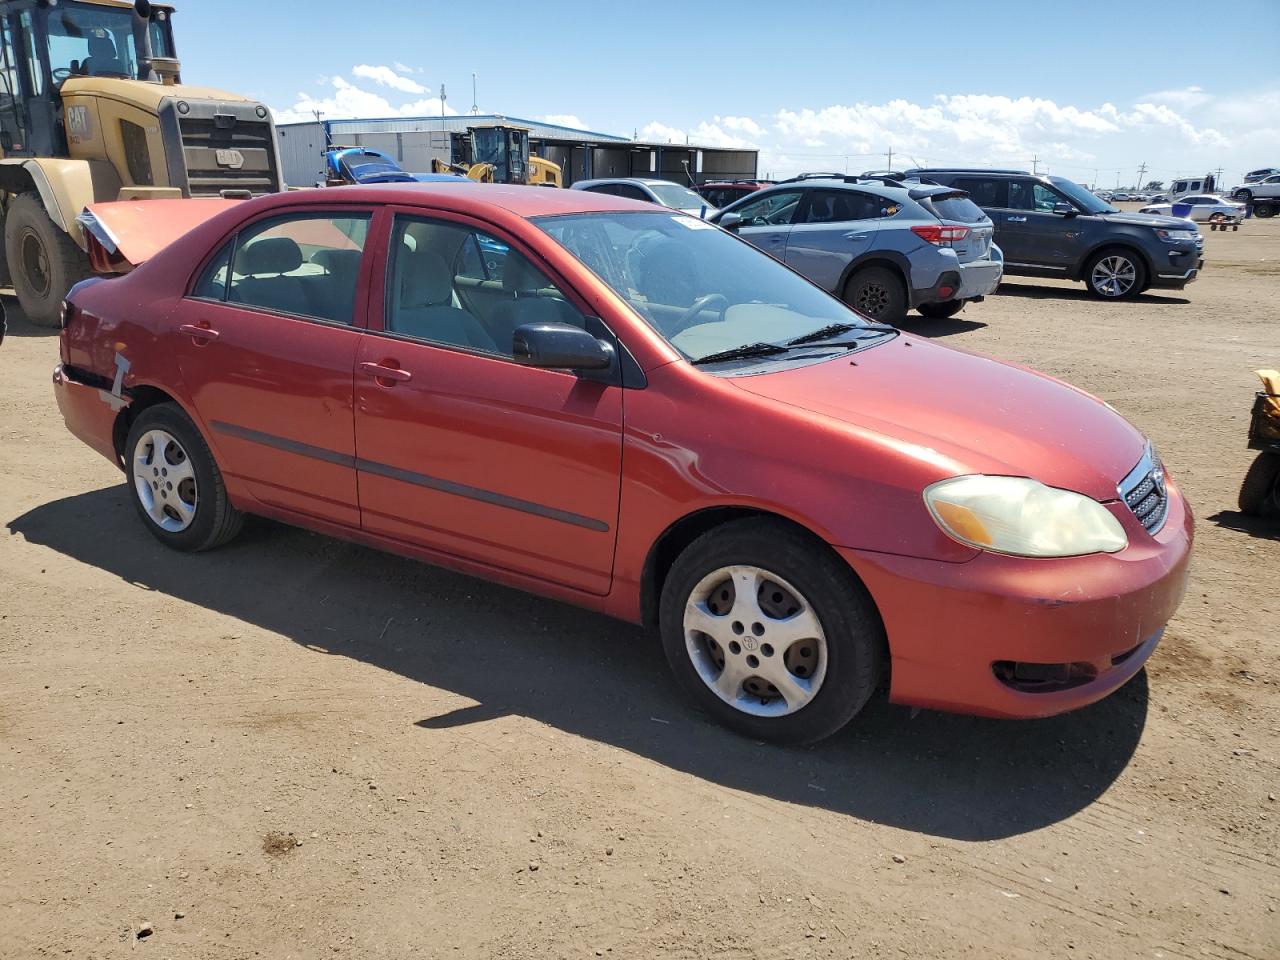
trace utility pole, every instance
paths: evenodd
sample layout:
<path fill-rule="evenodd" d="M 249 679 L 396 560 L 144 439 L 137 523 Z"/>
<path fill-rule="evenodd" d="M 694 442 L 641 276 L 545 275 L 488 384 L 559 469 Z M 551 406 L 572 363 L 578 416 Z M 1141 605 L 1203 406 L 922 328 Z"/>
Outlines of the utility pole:
<path fill-rule="evenodd" d="M 440 89 L 440 110 L 442 120 L 445 116 L 445 109 L 446 93 L 445 86 L 442 82 Z"/>
<path fill-rule="evenodd" d="M 477 90 L 477 76 L 474 71 L 472 75 L 473 87 L 473 102 L 470 113 L 477 116 L 480 112 L 478 106 L 476 88 Z"/>
<path fill-rule="evenodd" d="M 1138 181 L 1136 188 L 1140 191 L 1144 189 L 1144 180 L 1145 174 L 1148 168 L 1145 160 L 1141 165 L 1138 172 Z"/>
<path fill-rule="evenodd" d="M 1034 155 L 1032 160 L 1033 170 L 1033 175 L 1038 175 L 1038 155 Z"/>
<path fill-rule="evenodd" d="M 892 161 L 893 151 L 891 145 L 887 153 L 888 170 L 892 172 Z"/>

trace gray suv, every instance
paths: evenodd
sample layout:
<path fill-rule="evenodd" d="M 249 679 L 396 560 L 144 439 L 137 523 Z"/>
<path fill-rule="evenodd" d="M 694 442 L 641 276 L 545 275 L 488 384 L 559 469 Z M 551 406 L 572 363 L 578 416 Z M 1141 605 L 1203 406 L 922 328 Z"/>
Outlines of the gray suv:
<path fill-rule="evenodd" d="M 906 174 L 965 191 L 989 216 L 995 225 L 995 240 L 1005 253 L 1005 274 L 1063 278 L 1084 282 L 1092 294 L 1107 301 L 1133 297 L 1151 287 L 1178 289 L 1195 280 L 1202 265 L 1203 238 L 1194 223 L 1180 218 L 1122 212 L 1072 181 L 1057 176 L 1037 176 L 1025 171 L 965 169 L 915 168 Z"/>
<path fill-rule="evenodd" d="M 754 192 L 708 218 L 777 258 L 873 320 L 896 325 L 912 306 L 929 318 L 947 318 L 959 312 L 966 302 L 977 301 L 994 291 L 1002 277 L 1002 256 L 992 241 L 992 221 L 959 190 L 915 181 L 850 177 L 833 174 L 810 174 Z"/>

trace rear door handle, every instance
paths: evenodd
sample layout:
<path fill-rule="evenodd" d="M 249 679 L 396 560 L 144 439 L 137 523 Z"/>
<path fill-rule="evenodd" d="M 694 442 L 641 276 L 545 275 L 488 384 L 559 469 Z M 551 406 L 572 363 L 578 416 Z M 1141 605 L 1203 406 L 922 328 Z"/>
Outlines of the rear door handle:
<path fill-rule="evenodd" d="M 1023 216 L 1009 216 L 1006 218 L 1008 222 L 1016 222 L 1021 223 L 1027 221 L 1027 217 Z"/>
<path fill-rule="evenodd" d="M 215 340 L 219 337 L 219 331 L 203 324 L 184 324 L 179 327 L 179 332 L 192 337 L 198 340 L 204 340 L 208 341 Z"/>
<path fill-rule="evenodd" d="M 358 365 L 362 372 L 386 386 L 390 386 L 397 382 L 407 382 L 412 380 L 412 375 L 409 371 L 396 367 L 388 366 L 375 362 L 363 362 Z"/>
<path fill-rule="evenodd" d="M 858 233 L 850 232 L 844 234 L 845 239 L 857 241 L 867 240 L 870 234 L 864 233 Z"/>

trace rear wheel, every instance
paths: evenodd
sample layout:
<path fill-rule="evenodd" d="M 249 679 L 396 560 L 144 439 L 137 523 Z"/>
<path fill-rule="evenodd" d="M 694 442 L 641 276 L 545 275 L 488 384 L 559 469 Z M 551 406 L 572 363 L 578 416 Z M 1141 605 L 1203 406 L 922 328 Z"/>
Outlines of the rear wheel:
<path fill-rule="evenodd" d="M 947 319 L 956 315 L 963 309 L 966 301 L 958 300 L 922 304 L 917 307 L 918 312 L 924 317 L 932 319 Z"/>
<path fill-rule="evenodd" d="M 1145 287 L 1147 280 L 1145 268 L 1136 255 L 1124 249 L 1111 249 L 1101 251 L 1093 256 L 1085 267 L 1084 278 L 1089 290 L 1094 296 L 1107 300 L 1120 300 L 1135 296 Z"/>
<path fill-rule="evenodd" d="M 33 324 L 48 327 L 58 327 L 61 302 L 75 284 L 92 274 L 88 259 L 69 236 L 51 221 L 37 193 L 23 193 L 11 203 L 5 219 L 5 252 L 10 275 L 23 312 Z"/>
<path fill-rule="evenodd" d="M 1254 216 L 1261 218 L 1268 218 L 1274 215 L 1276 211 L 1276 207 L 1270 204 L 1257 204 L 1254 209 Z"/>
<path fill-rule="evenodd" d="M 127 481 L 132 501 L 145 526 L 159 541 L 175 549 L 192 552 L 218 547 L 233 538 L 242 526 L 242 514 L 230 504 L 218 466 L 199 431 L 177 404 L 165 403 L 145 409 L 130 427 L 124 450 Z"/>
<path fill-rule="evenodd" d="M 871 319 L 881 323 L 898 324 L 905 318 L 907 310 L 907 294 L 905 284 L 895 272 L 885 267 L 873 266 L 858 270 L 847 282 L 844 294 L 844 301 L 855 310 Z"/>
<path fill-rule="evenodd" d="M 752 738 L 785 743 L 805 743 L 822 739 L 843 727 L 868 700 L 881 674 L 885 641 L 883 628 L 869 595 L 847 567 L 823 545 L 780 521 L 748 518 L 715 528 L 694 541 L 677 559 L 665 580 L 660 605 L 660 625 L 665 652 L 681 688 L 718 721 Z"/>
<path fill-rule="evenodd" d="M 1280 454 L 1263 451 L 1250 466 L 1242 484 L 1238 499 L 1239 510 L 1243 513 L 1256 516 L 1273 517 L 1280 516 Z"/>

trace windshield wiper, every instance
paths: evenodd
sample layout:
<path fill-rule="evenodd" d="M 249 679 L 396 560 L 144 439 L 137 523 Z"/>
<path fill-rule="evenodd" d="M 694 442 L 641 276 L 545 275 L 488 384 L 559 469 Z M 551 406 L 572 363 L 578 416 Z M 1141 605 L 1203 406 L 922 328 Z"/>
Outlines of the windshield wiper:
<path fill-rule="evenodd" d="M 790 347 L 766 342 L 757 342 L 722 351 L 709 354 L 690 361 L 693 364 L 697 365 L 751 358 L 772 356 L 789 352 Z"/>
<path fill-rule="evenodd" d="M 826 341 L 842 334 L 857 330 L 868 330 L 874 332 L 896 332 L 896 328 L 888 325 L 872 324 L 863 324 L 859 325 L 844 323 L 834 323 L 788 341 L 787 346 L 795 346 Z"/>

